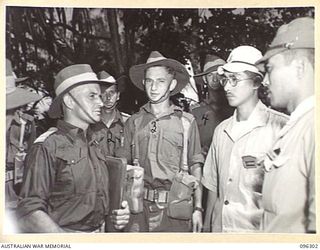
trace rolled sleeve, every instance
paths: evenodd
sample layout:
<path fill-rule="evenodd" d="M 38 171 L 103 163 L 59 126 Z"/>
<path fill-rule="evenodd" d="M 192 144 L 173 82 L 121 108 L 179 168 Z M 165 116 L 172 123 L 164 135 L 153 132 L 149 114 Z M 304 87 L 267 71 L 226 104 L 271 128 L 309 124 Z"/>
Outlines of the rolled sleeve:
<path fill-rule="evenodd" d="M 215 146 L 216 132 L 213 137 L 213 140 L 210 147 L 204 164 L 203 171 L 203 176 L 201 182 L 205 187 L 211 191 L 218 193 L 217 192 L 218 183 L 217 180 L 217 170 L 216 153 Z"/>
<path fill-rule="evenodd" d="M 51 181 L 50 176 L 55 176 L 51 167 L 53 163 L 50 163 L 49 157 L 47 152 L 43 145 L 34 144 L 31 149 L 27 156 L 26 161 L 24 176 L 17 209 L 17 215 L 19 218 L 31 213 L 37 210 L 41 210 L 47 213 L 48 211 L 48 203 L 49 189 Z"/>
<path fill-rule="evenodd" d="M 202 153 L 201 154 L 201 149 L 200 138 L 198 128 L 195 120 L 193 120 L 190 127 L 189 131 L 188 148 L 188 165 L 191 166 L 195 164 L 199 164 L 203 165 L 204 161 L 204 157 Z"/>

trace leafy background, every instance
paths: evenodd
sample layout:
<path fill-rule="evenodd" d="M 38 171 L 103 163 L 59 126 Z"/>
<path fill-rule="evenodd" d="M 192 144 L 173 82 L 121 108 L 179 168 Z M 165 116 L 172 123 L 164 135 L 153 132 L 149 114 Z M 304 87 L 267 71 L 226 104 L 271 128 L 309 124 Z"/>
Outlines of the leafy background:
<path fill-rule="evenodd" d="M 167 57 L 176 59 L 182 62 L 190 58 L 195 74 L 200 72 L 204 62 L 205 55 L 209 53 L 215 53 L 226 59 L 231 50 L 240 45 L 252 45 L 264 52 L 272 40 L 278 27 L 300 16 L 309 16 L 314 17 L 314 7 L 292 8 L 244 8 L 194 9 L 126 9 L 64 8 L 16 7 L 6 6 L 6 57 L 11 59 L 15 73 L 19 76 L 28 76 L 33 80 L 28 82 L 35 88 L 43 87 L 53 96 L 54 75 L 65 66 L 76 63 L 89 63 L 95 71 L 105 70 L 120 80 L 126 87 L 120 102 L 121 109 L 129 113 L 136 111 L 146 100 L 144 93 L 135 88 L 128 77 L 129 68 L 134 64 L 144 63 L 152 50 L 157 50 Z"/>

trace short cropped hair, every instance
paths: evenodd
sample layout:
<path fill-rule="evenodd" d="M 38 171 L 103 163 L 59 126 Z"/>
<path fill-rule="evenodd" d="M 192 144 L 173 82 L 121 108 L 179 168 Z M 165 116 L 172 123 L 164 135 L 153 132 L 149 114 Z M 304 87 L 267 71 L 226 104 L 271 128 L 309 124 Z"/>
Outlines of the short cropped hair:
<path fill-rule="evenodd" d="M 254 85 L 259 86 L 261 85 L 263 78 L 261 75 L 250 71 L 245 70 L 247 71 L 244 71 L 244 72 L 247 76 L 253 80 L 254 84 Z"/>
<path fill-rule="evenodd" d="M 288 65 L 290 63 L 295 59 L 301 57 L 306 57 L 311 64 L 314 69 L 314 60 L 315 62 L 314 55 L 314 49 L 310 48 L 306 48 L 304 49 L 290 49 L 283 52 L 282 53 L 283 57 L 284 56 L 285 61 Z"/>

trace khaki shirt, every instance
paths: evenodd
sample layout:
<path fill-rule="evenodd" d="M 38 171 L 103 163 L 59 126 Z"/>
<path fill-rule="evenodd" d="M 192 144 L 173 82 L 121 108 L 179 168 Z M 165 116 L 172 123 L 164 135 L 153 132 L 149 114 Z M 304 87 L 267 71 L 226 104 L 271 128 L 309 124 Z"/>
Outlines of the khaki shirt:
<path fill-rule="evenodd" d="M 211 146 L 204 165 L 202 181 L 203 185 L 210 190 L 217 193 L 217 200 L 215 204 L 212 216 L 212 230 L 215 232 L 253 232 L 259 230 L 260 226 L 260 222 L 263 210 L 261 205 L 262 187 L 264 175 L 264 169 L 258 162 L 272 146 L 277 134 L 287 121 L 287 116 L 267 108 L 260 100 L 248 119 L 245 127 L 241 130 L 241 134 L 231 133 L 235 123 L 236 110 L 234 116 L 224 121 L 216 128 Z"/>
<path fill-rule="evenodd" d="M 198 129 L 195 121 L 192 115 L 184 112 L 177 106 L 171 105 L 169 112 L 158 118 L 154 116 L 149 103 L 140 108 L 139 112 L 131 116 L 127 121 L 125 125 L 125 138 L 124 157 L 126 157 L 129 163 L 132 163 L 133 159 L 137 158 L 141 166 L 145 171 L 145 182 L 151 184 L 156 179 L 163 183 L 167 181 L 171 181 L 175 173 L 180 170 L 183 147 L 183 128 L 181 120 L 182 115 L 190 119 L 191 125 L 189 129 L 188 146 L 188 153 L 187 155 L 189 167 L 197 163 L 203 163 L 204 159 L 201 153 L 201 149 Z"/>
<path fill-rule="evenodd" d="M 292 114 L 288 123 L 282 130 L 272 149 L 264 163 L 266 170 L 265 181 L 263 187 L 263 205 L 265 209 L 262 224 L 262 229 L 267 232 L 288 233 L 304 233 L 312 231 L 316 232 L 315 197 L 315 139 L 314 116 L 314 98 L 312 97 L 300 104 Z"/>

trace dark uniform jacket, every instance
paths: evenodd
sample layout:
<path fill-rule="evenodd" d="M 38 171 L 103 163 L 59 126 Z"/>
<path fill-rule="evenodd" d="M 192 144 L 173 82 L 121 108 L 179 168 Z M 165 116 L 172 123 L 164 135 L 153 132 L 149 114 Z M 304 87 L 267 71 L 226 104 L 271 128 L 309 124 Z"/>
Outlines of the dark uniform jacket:
<path fill-rule="evenodd" d="M 38 210 L 44 211 L 61 227 L 66 230 L 89 231 L 93 231 L 100 227 L 104 221 L 105 216 L 108 214 L 109 200 L 108 191 L 108 173 L 104 158 L 97 142 L 86 137 L 82 130 L 64 121 L 60 120 L 58 122 L 56 131 L 48 131 L 37 139 L 28 154 L 26 160 L 26 166 L 21 194 L 21 199 L 18 204 L 17 215 L 21 217 Z"/>
<path fill-rule="evenodd" d="M 117 156 L 116 152 L 120 150 L 124 145 L 124 120 L 125 118 L 122 113 L 119 112 L 119 110 L 116 110 L 116 115 L 113 121 L 110 126 L 111 127 L 107 127 L 106 123 L 103 118 L 103 115 L 101 121 L 92 125 L 91 130 L 94 134 L 94 137 L 97 142 L 101 145 L 103 154 L 106 156 Z"/>

